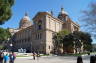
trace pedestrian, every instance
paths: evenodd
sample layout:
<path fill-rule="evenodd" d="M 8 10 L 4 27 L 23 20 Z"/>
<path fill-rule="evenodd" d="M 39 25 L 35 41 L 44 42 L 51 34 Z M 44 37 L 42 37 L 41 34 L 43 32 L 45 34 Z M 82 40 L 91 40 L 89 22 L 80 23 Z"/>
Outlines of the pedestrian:
<path fill-rule="evenodd" d="M 94 57 L 95 61 L 94 59 L 95 63 L 96 63 L 96 54 Z"/>
<path fill-rule="evenodd" d="M 16 59 L 16 55 L 13 51 L 12 54 L 14 57 L 14 61 Z"/>
<path fill-rule="evenodd" d="M 5 56 L 4 54 L 4 63 L 8 63 L 9 59 L 9 57 L 7 53 Z"/>
<path fill-rule="evenodd" d="M 13 52 L 9 54 L 9 59 L 10 57 L 9 63 L 14 63 L 14 61 L 16 58 L 16 56 L 14 52 Z"/>
<path fill-rule="evenodd" d="M 77 58 L 77 63 L 83 63 L 82 58 L 83 57 L 79 56 Z"/>
<path fill-rule="evenodd" d="M 37 54 L 37 60 L 39 60 L 40 55 L 38 51 Z"/>
<path fill-rule="evenodd" d="M 95 58 L 96 60 L 95 56 L 91 56 L 90 59 L 90 63 L 96 63 Z"/>
<path fill-rule="evenodd" d="M 3 52 L 0 52 L 0 63 L 3 63 L 3 59 L 4 55 Z"/>
<path fill-rule="evenodd" d="M 35 52 L 33 52 L 33 58 L 35 61 Z"/>

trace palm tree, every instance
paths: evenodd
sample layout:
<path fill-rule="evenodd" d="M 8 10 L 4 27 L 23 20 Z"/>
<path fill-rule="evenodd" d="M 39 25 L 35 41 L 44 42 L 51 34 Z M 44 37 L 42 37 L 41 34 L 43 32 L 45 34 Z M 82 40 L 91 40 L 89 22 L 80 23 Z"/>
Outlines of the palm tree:
<path fill-rule="evenodd" d="M 58 53 L 59 51 L 60 53 L 60 48 L 64 47 L 62 46 L 63 42 L 63 39 L 65 35 L 69 34 L 69 31 L 68 31 L 64 29 L 64 30 L 61 31 L 55 34 L 53 38 L 54 42 L 54 47 Z M 63 50 L 64 50 L 64 49 L 63 48 Z"/>

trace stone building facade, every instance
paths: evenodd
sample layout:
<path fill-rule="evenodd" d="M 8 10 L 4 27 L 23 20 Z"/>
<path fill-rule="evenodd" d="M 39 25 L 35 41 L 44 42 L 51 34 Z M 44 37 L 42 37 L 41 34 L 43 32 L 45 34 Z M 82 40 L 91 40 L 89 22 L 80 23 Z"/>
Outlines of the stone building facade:
<path fill-rule="evenodd" d="M 33 24 L 31 23 L 29 18 L 28 15 L 25 15 L 23 19 L 20 21 L 20 26 L 18 27 L 20 27 L 18 32 L 16 32 L 13 36 L 13 43 L 15 50 L 22 48 L 26 49 L 28 52 L 36 51 L 40 51 L 38 52 L 43 53 L 50 54 L 51 52 L 54 48 L 53 43 L 53 39 L 52 39 L 55 33 L 56 33 L 64 29 L 66 29 L 71 32 L 76 31 L 80 30 L 79 29 L 79 25 L 71 20 L 67 13 L 67 11 L 66 13 L 62 7 L 61 10 L 58 16 L 58 18 L 54 17 L 52 13 L 46 12 L 38 12 L 32 20 L 33 20 Z"/>

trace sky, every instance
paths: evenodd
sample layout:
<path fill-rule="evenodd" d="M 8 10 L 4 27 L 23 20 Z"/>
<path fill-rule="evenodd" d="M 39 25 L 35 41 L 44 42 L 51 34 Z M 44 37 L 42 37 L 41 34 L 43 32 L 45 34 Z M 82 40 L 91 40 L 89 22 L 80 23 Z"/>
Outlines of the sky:
<path fill-rule="evenodd" d="M 73 21 L 78 22 L 80 17 L 81 15 L 82 17 L 82 11 L 87 9 L 89 4 L 90 3 L 96 0 L 15 0 L 15 4 L 13 5 L 12 10 L 13 15 L 12 15 L 11 19 L 6 22 L 4 23 L 6 24 L 0 25 L 0 27 L 7 28 L 18 28 L 19 27 L 19 23 L 20 21 L 24 16 L 26 12 L 27 12 L 31 20 L 32 20 L 32 19 L 36 14 L 37 12 L 42 11 L 43 12 L 44 11 L 48 12 L 53 11 L 54 16 L 57 16 L 59 13 L 62 6 L 66 12 L 67 12 L 69 16 Z"/>
<path fill-rule="evenodd" d="M 86 9 L 87 8 L 89 3 L 95 0 L 15 0 L 15 4 L 13 5 L 12 10 L 13 15 L 12 15 L 11 19 L 6 22 L 5 23 L 5 24 L 0 26 L 0 27 L 7 28 L 18 28 L 19 27 L 19 23 L 22 18 L 26 12 L 27 12 L 31 20 L 32 20 L 32 19 L 36 14 L 37 12 L 42 11 L 48 11 L 46 12 L 50 11 L 49 12 L 52 10 L 54 14 L 54 16 L 57 16 L 60 11 L 61 7 L 65 8 L 64 9 L 68 14 L 73 21 L 78 21 L 79 17 L 82 15 L 81 11 Z"/>

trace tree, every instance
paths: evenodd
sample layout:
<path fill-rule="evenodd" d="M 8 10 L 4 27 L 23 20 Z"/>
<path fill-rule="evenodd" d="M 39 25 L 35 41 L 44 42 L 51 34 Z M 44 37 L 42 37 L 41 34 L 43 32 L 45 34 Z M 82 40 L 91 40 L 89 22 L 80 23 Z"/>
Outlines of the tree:
<path fill-rule="evenodd" d="M 82 20 L 83 27 L 81 27 L 85 29 L 82 29 L 92 34 L 93 37 L 96 38 L 96 2 L 92 2 L 89 6 L 89 8 L 88 9 L 83 11 L 83 16 L 81 18 L 80 23 Z"/>
<path fill-rule="evenodd" d="M 88 50 L 92 49 L 91 47 L 92 47 L 92 38 L 91 38 L 91 35 L 89 33 L 83 32 L 82 31 L 75 31 L 73 32 L 74 37 L 77 39 L 77 42 L 75 41 L 77 43 L 80 43 L 75 46 L 79 46 L 79 49 L 80 47 L 84 48 L 82 49 L 82 52 L 83 52 L 83 49 Z M 80 44 L 81 44 L 81 45 Z"/>
<path fill-rule="evenodd" d="M 5 47 L 2 45 L 0 45 L 0 49 L 3 49 Z"/>
<path fill-rule="evenodd" d="M 67 51 L 72 52 L 70 51 L 69 50 L 69 48 L 73 48 L 74 49 L 74 53 L 81 52 L 83 52 L 84 48 L 86 50 L 91 50 L 92 49 L 91 46 L 92 48 L 91 42 L 92 44 L 92 39 L 90 34 L 85 32 L 79 31 L 74 31 L 74 32 L 69 34 L 65 36 L 63 40 L 63 45 L 65 46 L 62 46 L 66 49 L 63 49 L 67 52 L 69 52 Z"/>
<path fill-rule="evenodd" d="M 64 35 L 63 42 L 63 50 L 64 50 L 63 54 L 64 52 L 68 53 L 72 50 L 69 51 L 69 49 L 73 48 L 74 45 L 73 40 L 74 42 L 73 34 L 71 33 L 69 34 L 65 36 Z"/>
<path fill-rule="evenodd" d="M 6 29 L 0 28 L 0 43 L 2 43 L 7 40 L 9 40 L 7 39 L 11 37 L 11 35 L 8 29 Z"/>
<path fill-rule="evenodd" d="M 65 36 L 70 33 L 69 31 L 64 29 L 64 30 L 61 31 L 55 34 L 53 38 L 54 42 L 54 48 L 55 48 L 58 53 L 60 51 L 58 50 L 62 47 L 63 41 L 64 36 Z"/>
<path fill-rule="evenodd" d="M 74 53 L 80 52 L 79 53 L 84 51 L 82 50 L 87 50 L 88 51 L 92 49 L 92 39 L 90 34 L 86 32 L 79 31 L 75 31 L 72 33 L 71 33 L 66 30 L 63 30 L 59 32 L 60 33 L 55 34 L 53 38 L 54 40 L 54 46 L 57 51 L 58 52 L 61 47 L 63 48 L 63 52 L 63 53 L 67 52 L 65 53 L 72 53 L 74 49 Z M 63 47 L 62 46 L 63 45 Z"/>
<path fill-rule="evenodd" d="M 11 8 L 14 3 L 14 0 L 0 0 L 0 25 L 4 24 L 5 22 L 6 21 L 7 21 L 11 18 L 12 14 Z"/>
<path fill-rule="evenodd" d="M 0 28 L 0 49 L 5 49 L 7 47 L 4 45 L 7 45 L 8 40 L 11 36 L 10 31 L 9 33 L 9 29 L 6 29 Z"/>

